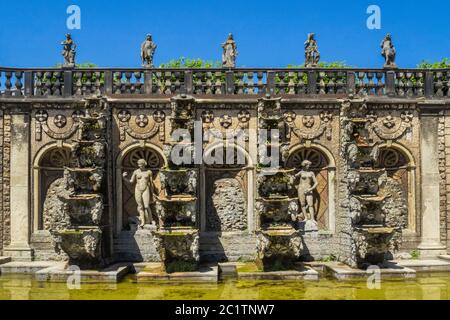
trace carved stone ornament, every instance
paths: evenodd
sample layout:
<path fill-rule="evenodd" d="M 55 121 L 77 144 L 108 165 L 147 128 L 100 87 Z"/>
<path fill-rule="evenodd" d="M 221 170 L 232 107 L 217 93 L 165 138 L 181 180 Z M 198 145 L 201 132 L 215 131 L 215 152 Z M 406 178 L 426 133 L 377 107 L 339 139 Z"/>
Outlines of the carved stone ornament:
<path fill-rule="evenodd" d="M 314 116 L 311 116 L 307 115 L 309 116 L 304 116 L 302 117 L 302 121 L 303 125 L 307 128 L 312 128 L 314 125 L 315 121 Z"/>
<path fill-rule="evenodd" d="M 370 133 L 374 133 L 380 138 L 384 140 L 396 140 L 402 137 L 406 132 L 412 128 L 413 113 L 407 110 L 400 113 L 400 115 L 396 116 L 389 114 L 381 118 L 373 116 L 371 118 L 371 122 L 369 128 Z"/>
<path fill-rule="evenodd" d="M 227 129 L 232 125 L 233 121 L 232 117 L 229 115 L 224 114 L 220 119 L 220 123 L 223 128 Z"/>
<path fill-rule="evenodd" d="M 161 110 L 156 110 L 153 114 L 153 118 L 154 122 L 150 123 L 148 116 L 144 114 L 139 114 L 135 117 L 134 121 L 139 128 L 143 129 L 148 127 L 148 129 L 144 132 L 134 130 L 130 124 L 130 121 L 132 117 L 131 112 L 123 109 L 117 113 L 117 117 L 119 120 L 119 133 L 120 141 L 125 141 L 127 133 L 131 137 L 138 140 L 146 140 L 151 138 L 159 133 L 159 137 L 160 141 L 164 141 L 165 137 L 165 113 Z"/>
<path fill-rule="evenodd" d="M 63 132 L 57 132 L 51 129 L 48 124 L 49 116 L 48 112 L 45 110 L 38 110 L 35 114 L 35 137 L 36 141 L 42 141 L 42 132 L 44 132 L 51 138 L 55 140 L 64 140 L 69 138 L 76 133 L 80 125 L 78 121 L 72 116 L 71 126 L 67 130 Z M 67 126 L 68 120 L 66 116 L 62 114 L 57 114 L 53 119 L 53 124 L 59 129 L 65 128 Z"/>
<path fill-rule="evenodd" d="M 214 121 L 214 115 L 212 111 L 206 110 L 202 112 L 202 119 L 203 123 L 210 124 Z"/>
<path fill-rule="evenodd" d="M 287 113 L 286 112 L 284 117 L 287 124 L 291 132 L 295 135 L 301 140 L 312 140 L 320 137 L 325 133 L 328 140 L 331 140 L 332 136 L 332 128 L 331 123 L 333 118 L 333 114 L 328 111 L 323 111 L 318 115 L 314 116 L 310 115 L 302 117 L 302 128 L 297 128 L 295 121 L 295 115 L 293 112 Z"/>
<path fill-rule="evenodd" d="M 120 112 L 119 110 L 118 117 L 119 121 L 124 122 L 128 122 L 130 120 L 131 116 L 130 112 L 126 110 L 121 110 Z"/>
<path fill-rule="evenodd" d="M 67 123 L 67 118 L 63 115 L 60 114 L 55 116 L 53 121 L 56 127 L 61 128 L 65 127 L 65 126 Z"/>
<path fill-rule="evenodd" d="M 281 111 L 281 98 L 273 98 L 269 95 L 264 96 L 266 97 L 260 99 L 258 103 L 258 111 L 260 119 L 264 122 L 269 121 L 279 121 L 282 119 L 283 115 Z"/>
<path fill-rule="evenodd" d="M 146 115 L 142 114 L 141 114 L 137 116 L 135 121 L 137 125 L 141 128 L 145 128 L 148 125 L 149 121 L 148 117 Z"/>
<path fill-rule="evenodd" d="M 165 120 L 166 115 L 165 114 L 163 111 L 159 110 L 158 110 L 153 113 L 153 118 L 155 121 L 155 122 L 159 123 L 163 123 Z"/>
<path fill-rule="evenodd" d="M 35 115 L 35 119 L 39 122 L 46 122 L 48 118 L 48 113 L 44 110 L 40 110 L 38 111 L 37 111 Z"/>
<path fill-rule="evenodd" d="M 248 123 L 250 120 L 251 116 L 249 111 L 245 110 L 241 110 L 238 114 L 238 121 L 241 123 Z"/>
<path fill-rule="evenodd" d="M 84 117 L 86 113 L 81 110 L 77 110 L 72 113 L 72 119 L 75 121 L 79 121 L 81 117 Z"/>

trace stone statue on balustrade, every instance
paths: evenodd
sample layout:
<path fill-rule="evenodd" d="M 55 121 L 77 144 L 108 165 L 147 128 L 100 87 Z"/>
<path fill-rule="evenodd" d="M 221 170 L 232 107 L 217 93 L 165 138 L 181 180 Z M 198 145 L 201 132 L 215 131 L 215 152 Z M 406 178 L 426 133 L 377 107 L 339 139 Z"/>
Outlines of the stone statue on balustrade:
<path fill-rule="evenodd" d="M 133 172 L 131 179 L 126 181 L 132 185 L 135 184 L 135 189 L 134 194 L 137 205 L 137 209 L 139 214 L 139 224 L 142 228 L 145 224 L 149 224 L 156 225 L 155 220 L 153 220 L 153 211 L 151 207 L 155 202 L 155 198 L 153 178 L 153 174 L 151 170 L 147 169 L 147 161 L 141 158 L 138 162 L 138 169 Z M 123 174 L 124 180 L 129 174 L 125 172 Z"/>
<path fill-rule="evenodd" d="M 318 185 L 315 173 L 309 169 L 312 164 L 309 160 L 305 160 L 301 163 L 302 169 L 294 176 L 294 180 L 300 180 L 297 188 L 298 192 L 298 196 L 301 210 L 305 220 L 305 231 L 317 231 L 318 229 L 317 223 L 315 217 L 316 213 L 314 204 L 316 199 L 314 193 Z"/>
<path fill-rule="evenodd" d="M 222 63 L 223 67 L 230 68 L 234 68 L 236 65 L 236 59 L 238 54 L 237 49 L 236 43 L 233 38 L 233 35 L 230 33 L 226 41 L 222 44 L 223 52 L 222 59 Z"/>
<path fill-rule="evenodd" d="M 71 68 L 75 67 L 76 47 L 76 45 L 73 40 L 71 36 L 71 34 L 66 34 L 66 40 L 61 43 L 63 47 L 62 55 L 64 58 L 64 63 L 63 67 L 70 68 Z"/>
<path fill-rule="evenodd" d="M 391 34 L 388 33 L 381 43 L 381 47 L 382 49 L 381 53 L 385 60 L 384 68 L 397 68 L 397 66 L 395 62 L 396 56 L 396 50 L 393 44 Z"/>
<path fill-rule="evenodd" d="M 142 43 L 141 48 L 141 52 L 142 66 L 145 67 L 149 68 L 153 67 L 153 59 L 155 51 L 156 51 L 157 45 L 153 42 L 151 33 L 146 36 L 146 40 Z"/>
<path fill-rule="evenodd" d="M 318 47 L 317 42 L 315 39 L 315 35 L 314 33 L 310 33 L 309 35 L 308 33 L 308 38 L 304 44 L 305 48 L 305 67 L 309 68 L 316 67 L 317 67 L 320 60 L 320 52 L 318 51 Z"/>

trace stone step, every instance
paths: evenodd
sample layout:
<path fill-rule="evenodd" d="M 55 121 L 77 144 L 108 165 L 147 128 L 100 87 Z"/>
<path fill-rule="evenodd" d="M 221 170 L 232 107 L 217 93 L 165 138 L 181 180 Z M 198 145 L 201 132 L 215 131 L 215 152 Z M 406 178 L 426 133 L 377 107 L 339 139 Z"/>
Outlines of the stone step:
<path fill-rule="evenodd" d="M 43 261 L 36 261 L 28 262 L 16 261 L 14 262 L 10 262 L 0 265 L 0 270 L 1 274 L 33 274 L 43 269 L 55 267 L 59 267 L 63 268 L 67 263 L 65 262 Z"/>
<path fill-rule="evenodd" d="M 397 261 L 398 265 L 409 268 L 413 269 L 419 272 L 445 272 L 450 271 L 450 261 L 445 261 L 442 259 L 432 259 L 428 260 L 401 260 Z"/>
<path fill-rule="evenodd" d="M 442 255 L 438 257 L 440 258 L 439 259 L 443 260 L 448 261 L 450 262 L 450 255 Z"/>
<path fill-rule="evenodd" d="M 11 262 L 12 258 L 11 260 L 11 257 L 6 257 L 0 256 L 0 265 L 3 264 Z"/>
<path fill-rule="evenodd" d="M 228 278 L 237 278 L 238 273 L 237 272 L 237 267 L 236 263 L 224 262 L 222 263 L 218 263 L 219 273 L 221 279 Z"/>

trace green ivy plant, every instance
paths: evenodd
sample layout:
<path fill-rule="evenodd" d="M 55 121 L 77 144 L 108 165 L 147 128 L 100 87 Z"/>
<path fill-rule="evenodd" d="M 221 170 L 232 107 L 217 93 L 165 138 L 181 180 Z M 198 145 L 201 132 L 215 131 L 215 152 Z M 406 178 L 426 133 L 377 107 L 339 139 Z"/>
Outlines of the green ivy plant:
<path fill-rule="evenodd" d="M 200 69 L 217 68 L 221 68 L 222 66 L 220 62 L 218 61 L 213 62 L 213 61 L 204 60 L 199 58 L 191 59 L 192 58 L 179 57 L 181 58 L 173 59 L 165 63 L 160 64 L 158 68 L 169 68 L 167 69 L 175 68 L 173 69 L 179 68 Z"/>
<path fill-rule="evenodd" d="M 417 65 L 417 68 L 422 69 L 441 69 L 450 68 L 450 59 L 448 58 L 443 58 L 442 60 L 434 62 L 430 62 L 426 60 L 424 60 Z"/>

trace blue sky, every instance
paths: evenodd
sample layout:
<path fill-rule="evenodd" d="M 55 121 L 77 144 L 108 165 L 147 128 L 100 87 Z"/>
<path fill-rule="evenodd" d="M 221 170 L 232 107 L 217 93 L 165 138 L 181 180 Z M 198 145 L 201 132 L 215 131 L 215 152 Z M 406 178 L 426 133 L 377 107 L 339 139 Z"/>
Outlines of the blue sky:
<path fill-rule="evenodd" d="M 81 7 L 81 30 L 70 31 L 78 45 L 77 62 L 92 62 L 101 66 L 140 67 L 139 46 L 147 33 L 152 33 L 158 47 L 155 57 L 156 65 L 181 56 L 211 60 L 221 60 L 221 45 L 229 32 L 233 32 L 239 51 L 238 66 L 255 67 L 284 67 L 290 64 L 303 64 L 303 44 L 309 31 L 316 33 L 323 61 L 345 61 L 351 65 L 359 67 L 379 67 L 383 65 L 379 44 L 386 33 L 391 31 L 398 53 L 397 63 L 401 67 L 413 67 L 423 59 L 434 61 L 450 56 L 450 25 L 448 21 L 450 1 L 435 0 L 421 1 L 354 0 L 328 1 L 280 0 L 274 1 L 258 0 L 194 0 L 190 1 L 170 0 L 166 1 L 124 0 L 36 0 L 20 1 L 0 0 L 2 16 L 2 26 L 0 30 L 0 66 L 47 67 L 62 62 L 60 43 L 66 32 L 67 7 L 73 3 Z M 371 3 L 381 7 L 382 30 L 369 30 L 366 26 L 366 9 Z"/>

